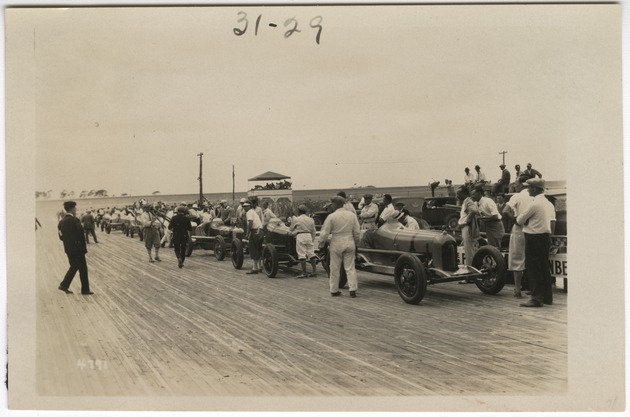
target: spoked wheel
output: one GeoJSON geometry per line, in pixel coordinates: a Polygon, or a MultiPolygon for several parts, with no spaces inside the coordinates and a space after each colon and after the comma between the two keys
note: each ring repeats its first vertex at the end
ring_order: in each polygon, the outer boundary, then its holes
{"type": "Polygon", "coordinates": [[[225,239],[221,236],[216,236],[214,244],[214,254],[216,258],[216,259],[220,261],[224,259],[226,255],[226,246],[225,239]]]}
{"type": "Polygon", "coordinates": [[[262,266],[265,273],[268,277],[272,278],[276,276],[278,271],[278,254],[277,250],[273,245],[268,243],[263,247],[262,256],[262,266]]]}
{"type": "Polygon", "coordinates": [[[394,273],[395,283],[399,294],[405,303],[412,304],[417,304],[423,299],[426,294],[427,288],[427,274],[424,267],[417,257],[407,254],[403,254],[398,259],[395,266],[394,273]]]}
{"type": "Polygon", "coordinates": [[[473,255],[472,266],[481,271],[484,275],[481,279],[477,279],[475,282],[478,288],[484,293],[494,295],[501,291],[505,284],[506,278],[506,267],[505,260],[498,249],[492,246],[483,246],[473,255]]]}
{"type": "Polygon", "coordinates": [[[241,269],[244,261],[243,246],[242,241],[236,238],[232,240],[231,247],[231,255],[232,263],[235,269],[241,269]]]}

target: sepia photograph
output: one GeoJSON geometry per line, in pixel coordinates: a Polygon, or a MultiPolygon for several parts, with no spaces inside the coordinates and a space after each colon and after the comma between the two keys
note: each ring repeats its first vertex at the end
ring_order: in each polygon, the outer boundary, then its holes
{"type": "Polygon", "coordinates": [[[8,410],[271,412],[618,412],[626,409],[623,200],[622,71],[622,8],[620,4],[266,4],[199,6],[5,7],[7,345],[8,410]]]}

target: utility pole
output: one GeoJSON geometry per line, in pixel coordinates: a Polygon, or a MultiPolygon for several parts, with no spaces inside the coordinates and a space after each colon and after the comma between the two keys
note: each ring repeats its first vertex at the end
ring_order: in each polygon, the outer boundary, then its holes
{"type": "Polygon", "coordinates": [[[509,153],[507,151],[503,151],[498,153],[503,156],[502,164],[505,165],[505,154],[509,153]]]}
{"type": "Polygon", "coordinates": [[[201,205],[203,202],[203,195],[202,174],[202,159],[203,153],[200,153],[196,155],[199,156],[199,178],[198,176],[199,184],[199,199],[198,203],[201,205]]]}
{"type": "Polygon", "coordinates": [[[232,191],[232,200],[235,201],[235,176],[234,165],[231,167],[233,168],[232,173],[232,180],[233,184],[232,191]]]}

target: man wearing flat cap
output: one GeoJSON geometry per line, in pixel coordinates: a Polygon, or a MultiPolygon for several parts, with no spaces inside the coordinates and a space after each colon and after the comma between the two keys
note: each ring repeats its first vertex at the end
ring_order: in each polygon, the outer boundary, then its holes
{"type": "Polygon", "coordinates": [[[301,264],[302,272],[297,278],[306,278],[310,276],[316,276],[316,265],[317,259],[314,250],[314,241],[316,236],[316,232],[314,220],[306,214],[308,210],[304,204],[300,204],[298,207],[299,216],[291,223],[290,229],[296,240],[296,250],[300,264],[301,264]],[[312,274],[309,275],[306,270],[306,260],[309,259],[312,266],[312,274]]]}
{"type": "Polygon", "coordinates": [[[168,229],[172,231],[172,240],[178,263],[178,267],[181,268],[184,266],[184,262],[186,255],[186,248],[189,237],[189,232],[192,230],[192,226],[190,218],[186,216],[187,212],[187,208],[184,206],[178,206],[176,215],[174,215],[168,225],[168,229]]]}
{"type": "Polygon", "coordinates": [[[88,270],[85,255],[87,251],[85,231],[82,226],[80,220],[76,218],[76,202],[72,201],[67,201],[63,204],[66,214],[58,224],[58,230],[59,238],[63,241],[64,249],[69,261],[70,266],[63,280],[59,285],[58,289],[66,293],[72,293],[69,287],[78,270],[81,283],[81,294],[86,295],[94,294],[90,290],[88,275],[88,270]]]}
{"type": "Polygon", "coordinates": [[[555,210],[553,206],[546,198],[544,194],[545,186],[545,180],[536,178],[527,180],[528,192],[533,199],[528,207],[516,217],[515,224],[522,226],[525,237],[525,267],[530,284],[531,297],[528,302],[519,305],[523,307],[541,307],[545,304],[553,304],[551,275],[549,269],[549,252],[551,239],[555,226],[555,210]]]}
{"type": "Polygon", "coordinates": [[[361,230],[376,230],[376,219],[378,215],[378,206],[372,202],[373,198],[372,194],[367,194],[363,195],[361,212],[359,216],[361,230]]]}

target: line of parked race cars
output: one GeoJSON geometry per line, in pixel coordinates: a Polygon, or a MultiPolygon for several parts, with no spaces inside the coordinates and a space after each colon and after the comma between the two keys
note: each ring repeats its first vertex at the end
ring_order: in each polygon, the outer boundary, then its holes
{"type": "MultiPolygon", "coordinates": [[[[427,285],[462,280],[475,283],[479,290],[486,294],[496,294],[505,286],[507,272],[504,257],[496,248],[486,245],[480,247],[475,254],[470,266],[458,264],[458,239],[446,230],[387,230],[380,228],[373,231],[362,231],[362,238],[357,250],[355,265],[357,270],[393,276],[398,293],[404,302],[417,305],[426,295],[427,285]]],[[[221,261],[229,256],[235,269],[241,269],[248,251],[244,227],[226,225],[219,217],[202,223],[200,218],[190,218],[195,226],[189,238],[187,257],[196,249],[212,250],[217,260],[221,261]]],[[[285,270],[299,264],[295,237],[283,219],[274,218],[265,226],[262,259],[263,272],[270,278],[276,277],[280,269],[285,270]]],[[[142,226],[139,220],[129,218],[105,219],[97,219],[99,228],[107,233],[117,230],[130,237],[138,236],[142,242],[142,226]]],[[[329,259],[328,246],[324,245],[316,254],[324,269],[329,273],[329,259]]],[[[170,220],[163,212],[154,212],[165,221],[170,220]]],[[[345,272],[342,268],[340,286],[344,286],[345,272]]]]}

